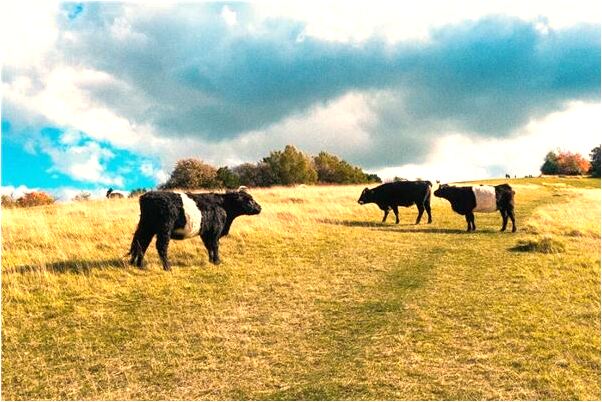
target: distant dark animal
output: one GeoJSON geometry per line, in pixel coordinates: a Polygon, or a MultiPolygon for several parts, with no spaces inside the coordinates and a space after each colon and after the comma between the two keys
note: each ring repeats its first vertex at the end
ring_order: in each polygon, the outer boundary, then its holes
{"type": "Polygon", "coordinates": [[[106,194],[106,197],[111,199],[112,198],[125,198],[125,194],[123,192],[114,190],[113,188],[109,188],[106,194]]]}
{"type": "Polygon", "coordinates": [[[505,178],[509,179],[512,177],[508,174],[505,174],[505,178]]]}
{"type": "Polygon", "coordinates": [[[432,223],[431,209],[430,205],[432,184],[428,181],[397,181],[395,182],[382,184],[372,189],[365,188],[357,202],[362,205],[370,203],[376,203],[380,209],[384,211],[382,222],[385,222],[389,212],[392,208],[396,218],[396,225],[399,221],[398,206],[409,207],[416,204],[418,211],[418,215],[415,223],[419,224],[425,209],[428,216],[428,223],[432,223]]]}
{"type": "Polygon", "coordinates": [[[476,230],[474,212],[491,212],[500,211],[503,221],[501,231],[505,231],[509,217],[512,222],[512,232],[516,232],[514,209],[514,192],[509,184],[504,184],[493,186],[468,186],[460,187],[445,185],[441,185],[434,193],[435,196],[443,198],[449,201],[453,210],[457,213],[465,216],[468,226],[467,231],[472,231],[476,230]]]}
{"type": "Polygon", "coordinates": [[[159,191],[151,191],[144,194],[139,198],[140,210],[140,219],[132,241],[129,253],[131,264],[142,267],[145,253],[153,237],[157,236],[156,245],[164,270],[170,269],[167,252],[170,239],[180,240],[200,235],[209,255],[209,261],[215,264],[220,264],[219,251],[219,239],[227,234],[234,219],[241,215],[255,215],[260,213],[261,207],[247,192],[237,192],[196,194],[179,192],[159,191]]]}

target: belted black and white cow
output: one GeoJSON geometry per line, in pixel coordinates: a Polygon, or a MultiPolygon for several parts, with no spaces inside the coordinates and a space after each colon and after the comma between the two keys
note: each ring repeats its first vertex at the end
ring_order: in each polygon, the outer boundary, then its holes
{"type": "Polygon", "coordinates": [[[153,237],[157,236],[156,247],[165,270],[170,270],[167,252],[170,239],[180,240],[200,235],[209,255],[210,263],[219,264],[219,239],[228,234],[230,226],[235,218],[242,215],[255,215],[260,213],[262,207],[247,193],[242,191],[238,192],[196,194],[181,192],[159,191],[151,191],[144,194],[139,198],[140,210],[140,219],[132,241],[129,253],[130,263],[142,267],[144,255],[153,237]]]}
{"type": "Polygon", "coordinates": [[[457,213],[465,216],[468,226],[466,231],[472,231],[476,230],[474,212],[491,212],[500,211],[503,221],[501,231],[505,231],[509,217],[512,222],[512,232],[516,232],[515,218],[514,213],[514,192],[509,184],[502,184],[494,186],[465,186],[461,187],[451,186],[444,184],[439,187],[434,193],[435,196],[448,200],[451,204],[452,209],[457,213]]]}
{"type": "Polygon", "coordinates": [[[384,211],[382,222],[385,222],[389,212],[392,208],[396,218],[396,223],[399,223],[398,206],[409,207],[415,204],[418,208],[418,215],[415,223],[419,224],[425,209],[428,216],[428,223],[432,222],[430,202],[431,196],[431,182],[427,181],[398,181],[380,185],[372,189],[365,188],[362,193],[358,201],[360,205],[371,203],[376,203],[380,209],[384,211]]]}

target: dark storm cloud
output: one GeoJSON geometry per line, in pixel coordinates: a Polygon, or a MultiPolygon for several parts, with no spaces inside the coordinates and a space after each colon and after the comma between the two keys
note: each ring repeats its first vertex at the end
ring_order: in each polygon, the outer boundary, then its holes
{"type": "Polygon", "coordinates": [[[373,167],[416,161],[427,152],[430,141],[438,134],[455,130],[482,136],[505,136],[531,119],[562,108],[570,100],[597,101],[600,96],[600,26],[584,25],[543,33],[532,23],[513,18],[490,17],[434,30],[428,43],[403,42],[391,45],[377,38],[360,44],[329,42],[303,36],[304,25],[286,20],[269,20],[257,23],[250,5],[235,3],[229,7],[237,12],[238,24],[230,27],[220,15],[224,4],[201,4],[181,6],[167,12],[146,12],[136,16],[134,6],[124,15],[124,6],[117,4],[86,3],[75,19],[65,17],[61,28],[76,32],[77,42],[63,41],[58,48],[65,58],[81,65],[109,72],[124,83],[117,88],[87,87],[93,97],[134,122],[152,124],[164,136],[193,136],[209,141],[222,141],[234,138],[250,130],[265,128],[291,115],[301,113],[317,103],[326,103],[350,91],[370,91],[376,94],[369,105],[378,117],[369,130],[374,142],[373,153],[350,155],[356,161],[373,167]]]}

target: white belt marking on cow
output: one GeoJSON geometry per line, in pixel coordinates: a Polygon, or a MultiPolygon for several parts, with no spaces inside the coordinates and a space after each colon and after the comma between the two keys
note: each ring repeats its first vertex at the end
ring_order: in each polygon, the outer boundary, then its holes
{"type": "Polygon", "coordinates": [[[193,237],[199,234],[201,229],[202,215],[194,200],[193,200],[185,194],[178,192],[182,200],[185,218],[186,220],[184,228],[178,228],[174,230],[174,233],[181,235],[185,238],[193,237]]]}
{"type": "Polygon", "coordinates": [[[495,212],[497,209],[495,190],[494,186],[473,186],[472,189],[476,199],[476,206],[473,210],[473,212],[495,212]]]}

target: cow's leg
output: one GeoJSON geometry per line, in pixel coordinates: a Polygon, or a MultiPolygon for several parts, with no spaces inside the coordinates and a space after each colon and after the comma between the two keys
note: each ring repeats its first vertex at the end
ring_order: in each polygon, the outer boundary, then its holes
{"type": "Polygon", "coordinates": [[[156,247],[162,263],[163,269],[167,271],[171,269],[170,264],[168,260],[168,248],[171,235],[171,231],[162,229],[157,234],[156,247]]]}
{"type": "Polygon", "coordinates": [[[474,231],[476,230],[476,226],[474,221],[475,219],[474,215],[472,212],[468,212],[470,213],[466,214],[466,219],[468,226],[467,232],[468,231],[474,231]]]}
{"type": "Polygon", "coordinates": [[[386,222],[387,217],[389,213],[389,207],[386,207],[382,210],[384,210],[384,215],[382,221],[383,223],[386,222]]]}
{"type": "Polygon", "coordinates": [[[500,209],[501,217],[502,215],[503,222],[502,226],[501,231],[505,231],[507,226],[508,218],[508,212],[504,209],[500,209]]]}
{"type": "Polygon", "coordinates": [[[150,231],[147,231],[140,237],[139,244],[138,254],[136,262],[136,266],[142,269],[144,256],[154,236],[154,233],[150,231]]]}
{"type": "Polygon", "coordinates": [[[398,206],[392,206],[392,209],[394,213],[396,220],[395,224],[399,224],[399,215],[398,206]]]}
{"type": "Polygon", "coordinates": [[[470,232],[471,230],[471,222],[469,216],[469,214],[466,214],[465,217],[467,224],[467,232],[470,232]]]}
{"type": "Polygon", "coordinates": [[[420,222],[423,215],[425,209],[423,205],[416,203],[418,210],[418,215],[415,223],[417,226],[420,222]]]}
{"type": "Polygon", "coordinates": [[[508,209],[508,215],[512,223],[512,232],[516,232],[517,228],[516,229],[515,219],[514,210],[512,207],[508,209]]]}
{"type": "Polygon", "coordinates": [[[142,267],[144,255],[154,235],[153,229],[143,220],[141,220],[135,232],[131,245],[129,255],[130,253],[130,264],[142,267]]]}
{"type": "Polygon", "coordinates": [[[216,236],[211,240],[213,258],[212,260],[213,264],[218,265],[220,264],[219,251],[219,236],[216,236]]]}
{"type": "Polygon", "coordinates": [[[432,219],[430,201],[430,195],[426,200],[424,204],[428,217],[428,222],[429,224],[432,223],[432,219]]]}
{"type": "Polygon", "coordinates": [[[206,234],[201,234],[201,238],[205,246],[208,253],[209,261],[213,263],[214,256],[213,254],[214,250],[212,246],[212,243],[209,235],[205,233],[206,234]]]}

